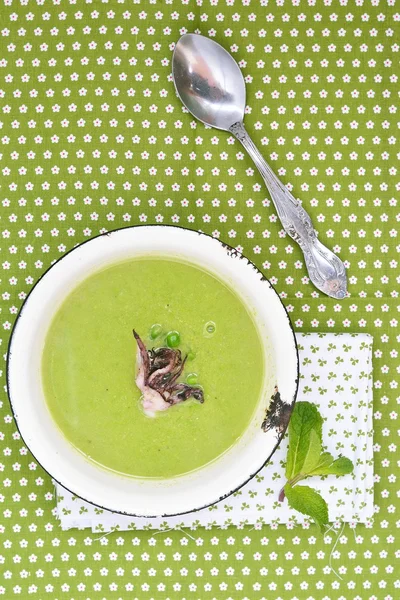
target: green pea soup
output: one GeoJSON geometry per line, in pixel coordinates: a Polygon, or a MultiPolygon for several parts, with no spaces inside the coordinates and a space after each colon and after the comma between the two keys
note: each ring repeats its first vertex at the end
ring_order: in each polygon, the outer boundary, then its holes
{"type": "Polygon", "coordinates": [[[139,477],[168,478],[184,474],[202,467],[227,451],[242,435],[250,422],[263,390],[264,370],[264,353],[256,324],[240,298],[229,286],[210,273],[191,264],[155,257],[133,259],[113,265],[91,275],[73,290],[58,310],[46,336],[42,360],[42,379],[46,402],[54,420],[65,437],[77,450],[102,467],[128,476],[139,477]],[[132,334],[133,327],[140,334],[148,348],[166,345],[167,334],[172,331],[178,332],[181,352],[188,357],[181,380],[202,385],[205,400],[203,404],[190,400],[174,406],[152,418],[145,415],[141,406],[141,393],[135,384],[136,344],[132,334]]]}

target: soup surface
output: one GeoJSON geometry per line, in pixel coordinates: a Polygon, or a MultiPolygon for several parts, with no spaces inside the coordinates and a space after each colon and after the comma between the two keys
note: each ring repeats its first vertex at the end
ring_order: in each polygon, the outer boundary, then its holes
{"type": "Polygon", "coordinates": [[[46,401],[54,419],[68,441],[91,460],[106,468],[131,476],[166,478],[186,473],[203,466],[229,449],[240,437],[249,423],[262,392],[264,373],[264,355],[258,332],[252,318],[239,297],[224,283],[211,274],[190,264],[154,257],[118,263],[90,276],[71,292],[54,317],[46,338],[42,361],[42,375],[46,401]],[[182,354],[189,356],[180,380],[198,383],[203,388],[205,402],[201,404],[192,399],[172,407],[152,418],[144,414],[141,403],[141,394],[135,383],[136,343],[132,333],[133,327],[140,335],[148,348],[166,346],[166,334],[172,330],[179,331],[182,354]],[[150,340],[150,331],[157,333],[160,328],[162,333],[155,339],[150,340]]]}

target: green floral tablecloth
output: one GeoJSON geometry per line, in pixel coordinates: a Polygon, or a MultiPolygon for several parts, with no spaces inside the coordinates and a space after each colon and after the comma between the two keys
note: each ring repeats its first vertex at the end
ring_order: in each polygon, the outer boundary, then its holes
{"type": "Polygon", "coordinates": [[[30,287],[54,260],[78,243],[103,231],[139,223],[166,223],[201,229],[241,249],[273,281],[299,331],[362,331],[374,335],[375,519],[369,526],[347,526],[338,538],[333,530],[323,540],[314,525],[289,529],[283,526],[206,529],[191,531],[113,533],[104,537],[84,531],[62,532],[54,515],[55,501],[51,480],[34,461],[16,431],[7,399],[4,366],[2,370],[0,593],[6,598],[99,599],[234,599],[397,600],[400,594],[398,497],[399,297],[397,178],[398,16],[393,0],[218,0],[112,0],[4,0],[0,10],[1,182],[0,257],[1,271],[1,349],[4,358],[14,318],[30,287]],[[219,41],[235,55],[246,78],[248,93],[246,124],[267,158],[311,213],[322,240],[340,254],[349,269],[349,297],[340,303],[317,293],[308,282],[301,253],[281,229],[259,176],[237,143],[226,134],[205,128],[184,112],[171,83],[171,54],[175,41],[186,31],[198,31],[219,41]]]}

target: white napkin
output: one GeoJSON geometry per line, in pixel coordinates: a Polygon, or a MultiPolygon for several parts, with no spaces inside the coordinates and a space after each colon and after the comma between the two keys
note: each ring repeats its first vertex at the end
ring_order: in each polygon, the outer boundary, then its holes
{"type": "MultiPolygon", "coordinates": [[[[323,432],[323,442],[335,458],[341,453],[351,459],[355,467],[354,474],[341,477],[330,476],[323,480],[317,477],[309,479],[306,483],[319,491],[328,503],[330,521],[367,522],[373,517],[373,446],[372,401],[372,337],[366,334],[298,333],[297,338],[299,349],[301,374],[298,400],[307,400],[317,404],[324,419],[323,432]]],[[[282,504],[278,502],[279,491],[285,482],[283,462],[287,458],[287,437],[282,442],[270,461],[258,474],[242,488],[226,499],[208,508],[181,516],[168,518],[133,518],[101,509],[75,496],[56,483],[57,513],[63,530],[74,528],[90,528],[95,532],[106,532],[114,530],[189,528],[251,524],[255,525],[284,523],[290,527],[309,519],[289,508],[286,501],[282,504]]]]}

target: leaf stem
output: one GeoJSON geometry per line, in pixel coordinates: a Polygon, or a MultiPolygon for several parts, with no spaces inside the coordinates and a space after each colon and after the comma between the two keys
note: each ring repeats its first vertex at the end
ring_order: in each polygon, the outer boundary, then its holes
{"type": "Polygon", "coordinates": [[[306,476],[301,473],[291,479],[287,481],[280,491],[279,494],[278,498],[279,502],[283,502],[285,498],[285,490],[284,492],[285,485],[289,485],[293,487],[295,485],[301,480],[305,478],[306,476]]]}

